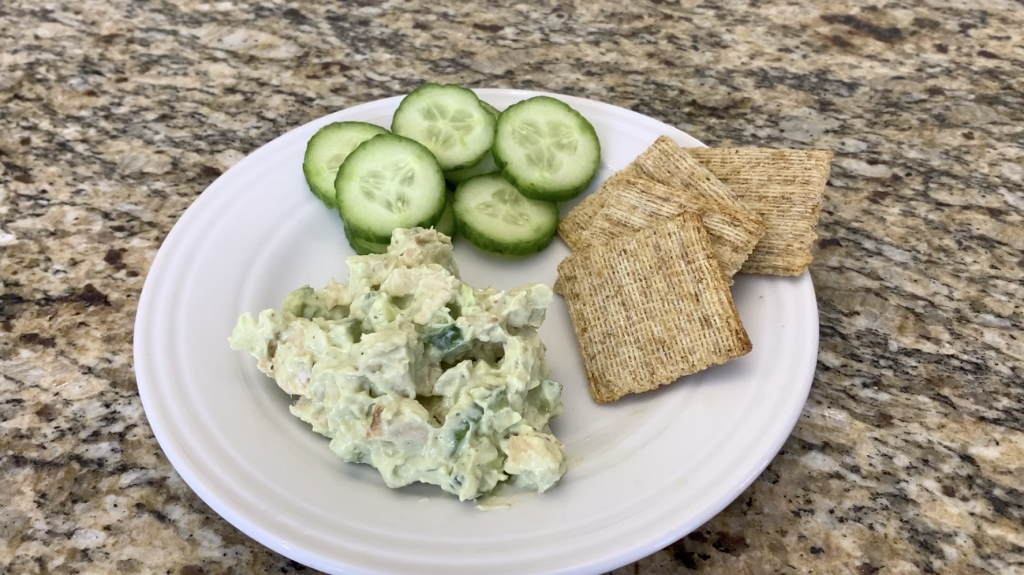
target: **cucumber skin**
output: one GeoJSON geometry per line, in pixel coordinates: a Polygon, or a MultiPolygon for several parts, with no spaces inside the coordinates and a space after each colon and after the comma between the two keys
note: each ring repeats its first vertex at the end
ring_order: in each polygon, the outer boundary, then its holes
{"type": "Polygon", "coordinates": [[[516,103],[510,106],[499,116],[496,126],[496,136],[491,150],[495,163],[505,179],[516,187],[522,195],[530,199],[552,202],[563,202],[574,198],[591,184],[600,166],[601,146],[595,128],[583,115],[560,100],[546,96],[536,96],[516,103]],[[507,120],[506,114],[518,106],[537,99],[542,99],[557,102],[577,117],[592,135],[597,143],[598,161],[589,179],[582,185],[575,187],[554,190],[530,185],[519,180],[507,170],[507,164],[502,158],[501,147],[497,135],[503,118],[507,120]]]}
{"type": "MultiPolygon", "coordinates": [[[[458,170],[449,171],[445,172],[445,177],[448,182],[456,187],[464,181],[470,178],[478,175],[482,175],[498,171],[497,167],[490,167],[484,171],[477,173],[473,173],[482,163],[487,161],[488,156],[486,153],[482,159],[471,167],[458,170]]],[[[492,164],[493,162],[493,154],[492,156],[492,164]]]]}
{"type": "Polygon", "coordinates": [[[355,243],[350,242],[349,244],[352,248],[356,255],[362,256],[369,255],[378,255],[386,253],[387,250],[379,251],[369,249],[365,247],[361,244],[355,243]]]}
{"type": "Polygon", "coordinates": [[[460,219],[456,218],[458,233],[481,250],[507,256],[525,256],[537,253],[546,248],[553,240],[556,234],[552,234],[545,238],[536,242],[527,244],[519,244],[513,247],[503,244],[496,243],[477,230],[460,219]]]}
{"type": "MultiPolygon", "coordinates": [[[[467,92],[473,95],[481,105],[481,108],[490,114],[494,118],[495,132],[496,130],[498,116],[494,115],[495,108],[488,104],[484,106],[484,102],[478,97],[474,91],[457,84],[441,84],[433,82],[427,82],[417,87],[403,98],[393,116],[390,131],[396,135],[402,135],[395,132],[395,119],[399,114],[407,98],[422,90],[438,87],[453,87],[467,92]]],[[[490,148],[475,158],[462,164],[454,165],[446,168],[442,167],[444,171],[455,171],[465,169],[474,165],[485,157],[490,148]]]]}
{"type": "Polygon", "coordinates": [[[454,214],[454,194],[448,192],[446,206],[442,215],[433,227],[439,232],[447,236],[453,240],[456,234],[456,224],[454,214]]]}
{"type": "Polygon", "coordinates": [[[309,172],[312,168],[309,164],[308,159],[310,152],[309,144],[324,130],[340,124],[354,124],[381,130],[381,134],[389,133],[388,129],[378,125],[366,122],[354,121],[343,121],[341,122],[333,122],[322,127],[308,140],[303,161],[303,173],[310,191],[324,203],[329,208],[333,210],[337,209],[335,193],[325,194],[312,184],[312,178],[309,172]]]}
{"type": "MultiPolygon", "coordinates": [[[[366,237],[363,231],[353,228],[345,223],[345,233],[350,245],[359,252],[362,246],[372,246],[377,245],[384,246],[383,251],[370,251],[366,253],[385,253],[388,243],[383,243],[375,241],[366,237]]],[[[447,236],[454,241],[457,234],[457,223],[454,217],[454,214],[444,213],[440,219],[434,225],[425,227],[430,227],[447,236]]],[[[365,255],[365,253],[359,253],[359,255],[365,255]]]]}
{"type": "Polygon", "coordinates": [[[388,244],[380,244],[364,240],[354,235],[347,225],[344,225],[345,235],[350,247],[354,250],[357,255],[383,254],[387,252],[388,244]]]}
{"type": "Polygon", "coordinates": [[[481,106],[491,114],[497,120],[501,112],[494,107],[490,104],[480,99],[481,106]]]}
{"type": "MultiPolygon", "coordinates": [[[[351,247],[360,255],[365,255],[371,253],[385,253],[389,243],[380,243],[363,236],[360,231],[345,223],[344,227],[346,237],[351,247]]],[[[457,234],[457,225],[454,215],[454,193],[450,191],[447,195],[447,202],[440,218],[432,227],[454,241],[457,234]]]]}
{"type": "MultiPolygon", "coordinates": [[[[346,173],[347,160],[339,170],[335,180],[336,196],[336,202],[338,206],[338,212],[349,231],[354,235],[368,242],[389,244],[394,228],[385,236],[362,228],[346,220],[342,211],[342,204],[340,196],[339,184],[346,173]]],[[[412,139],[390,133],[376,136],[360,144],[348,157],[352,156],[365,147],[372,146],[371,142],[379,138],[400,139],[413,144],[434,161],[442,195],[447,199],[447,187],[443,174],[432,152],[426,147],[412,139]]],[[[411,223],[408,227],[419,227],[428,228],[434,226],[443,214],[447,201],[440,203],[439,209],[433,215],[422,221],[411,223]]]]}
{"type": "MultiPolygon", "coordinates": [[[[453,212],[456,232],[464,237],[481,250],[501,255],[517,257],[531,255],[539,252],[546,248],[553,240],[557,233],[558,210],[557,205],[552,202],[546,202],[552,206],[556,223],[550,235],[533,242],[516,244],[511,246],[505,243],[497,242],[489,238],[486,233],[482,232],[459,217],[457,212],[454,208],[454,197],[452,197],[453,212]]],[[[461,187],[476,178],[488,177],[492,174],[483,174],[467,180],[458,186],[461,187]]]]}
{"type": "Polygon", "coordinates": [[[311,182],[311,177],[307,170],[310,169],[304,161],[303,166],[303,173],[306,179],[308,187],[315,197],[316,197],[328,208],[335,211],[337,208],[334,197],[320,193],[317,188],[311,182]]]}

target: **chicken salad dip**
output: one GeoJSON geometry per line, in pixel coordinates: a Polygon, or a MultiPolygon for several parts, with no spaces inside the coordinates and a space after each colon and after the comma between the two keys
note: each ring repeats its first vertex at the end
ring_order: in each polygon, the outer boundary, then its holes
{"type": "Polygon", "coordinates": [[[493,288],[476,289],[461,281],[448,237],[432,229],[396,229],[387,253],[349,257],[349,283],[330,282],[320,290],[305,286],[287,296],[281,309],[241,315],[229,340],[232,349],[248,352],[257,359],[257,367],[296,399],[290,412],[330,439],[330,449],[344,461],[373,465],[389,487],[396,488],[416,482],[434,484],[466,501],[486,495],[504,480],[541,493],[556,483],[566,470],[563,447],[549,429],[549,421],[562,413],[561,385],[551,379],[543,344],[537,331],[552,300],[552,290],[544,284],[523,284],[505,293],[493,288]]]}

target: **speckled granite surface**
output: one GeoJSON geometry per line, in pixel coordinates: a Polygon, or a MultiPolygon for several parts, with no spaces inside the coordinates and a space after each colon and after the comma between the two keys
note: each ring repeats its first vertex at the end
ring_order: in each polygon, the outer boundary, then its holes
{"type": "Polygon", "coordinates": [[[1019,0],[890,2],[668,1],[492,4],[412,1],[301,4],[265,1],[239,9],[228,2],[4,2],[0,3],[0,571],[6,573],[230,573],[310,571],[259,546],[207,509],[171,469],[147,426],[132,371],[132,322],[144,278],[160,242],[186,207],[217,175],[253,149],[294,127],[338,108],[408,91],[424,78],[479,86],[534,88],[590,97],[637,110],[680,127],[708,143],[831,148],[836,154],[812,271],[822,319],[818,373],[803,417],[778,458],[736,502],[697,532],[615,574],[706,573],[1024,573],[1024,52],[1024,7],[1019,0]]]}

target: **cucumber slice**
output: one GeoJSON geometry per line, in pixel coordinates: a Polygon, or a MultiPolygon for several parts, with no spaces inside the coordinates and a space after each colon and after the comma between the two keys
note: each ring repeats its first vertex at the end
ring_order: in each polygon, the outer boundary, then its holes
{"type": "MultiPolygon", "coordinates": [[[[453,210],[454,202],[454,188],[446,193],[447,198],[445,207],[440,217],[432,227],[452,239],[457,234],[453,210]]],[[[361,230],[354,229],[346,223],[345,228],[346,237],[349,241],[350,245],[354,247],[353,240],[365,246],[380,246],[387,247],[388,242],[381,243],[367,238],[361,230]]],[[[374,253],[384,253],[382,252],[371,252],[374,253]]]]}
{"type": "Polygon", "coordinates": [[[480,99],[480,105],[492,115],[496,119],[499,117],[501,112],[490,104],[480,99]]]}
{"type": "Polygon", "coordinates": [[[336,122],[324,126],[317,131],[307,144],[303,164],[303,172],[310,189],[323,203],[332,209],[336,208],[334,183],[338,169],[350,153],[363,142],[379,134],[387,134],[388,130],[382,127],[362,122],[336,122]]]}
{"type": "Polygon", "coordinates": [[[599,140],[593,127],[583,116],[563,102],[547,96],[537,96],[510,106],[499,116],[492,153],[505,178],[527,198],[555,202],[564,201],[574,197],[587,187],[595,175],[599,166],[601,153],[599,140]]]}
{"type": "Polygon", "coordinates": [[[394,228],[429,227],[435,224],[441,216],[446,204],[446,189],[443,175],[433,154],[421,144],[400,136],[387,134],[376,136],[359,145],[348,157],[339,169],[335,183],[336,199],[340,215],[353,234],[373,243],[389,243],[394,228]]]}
{"type": "Polygon", "coordinates": [[[489,151],[479,162],[467,168],[445,172],[445,177],[447,181],[455,184],[459,184],[472,177],[493,172],[498,170],[493,157],[489,151]]]}
{"type": "Polygon", "coordinates": [[[353,249],[357,255],[382,254],[386,253],[389,245],[388,243],[378,243],[365,240],[353,234],[347,225],[345,228],[345,234],[349,244],[353,249]]]}
{"type": "Polygon", "coordinates": [[[527,198],[499,174],[493,173],[474,177],[462,183],[456,191],[454,205],[455,220],[460,233],[476,246],[484,250],[507,255],[526,255],[538,252],[551,243],[557,227],[559,211],[556,204],[527,198]]]}
{"type": "MultiPolygon", "coordinates": [[[[386,253],[390,243],[380,243],[367,240],[359,236],[347,225],[344,225],[345,234],[349,244],[358,255],[377,254],[382,254],[386,253]]],[[[455,236],[455,222],[453,208],[453,201],[452,194],[449,194],[449,198],[442,216],[434,226],[437,231],[451,238],[455,236]]]]}
{"type": "Polygon", "coordinates": [[[454,214],[454,194],[448,194],[448,200],[445,209],[440,218],[434,226],[437,231],[451,238],[455,238],[456,228],[454,214]]]}
{"type": "MultiPolygon", "coordinates": [[[[489,150],[479,162],[467,168],[445,172],[445,178],[449,183],[458,184],[472,177],[497,171],[497,167],[494,161],[493,156],[489,150]]],[[[481,100],[480,105],[497,119],[501,112],[486,102],[481,100]]]]}
{"type": "Polygon", "coordinates": [[[414,90],[404,98],[395,112],[391,127],[393,133],[413,139],[421,143],[433,152],[442,168],[447,171],[469,167],[479,161],[491,147],[494,139],[495,119],[482,105],[474,92],[456,85],[427,83],[414,90]]]}

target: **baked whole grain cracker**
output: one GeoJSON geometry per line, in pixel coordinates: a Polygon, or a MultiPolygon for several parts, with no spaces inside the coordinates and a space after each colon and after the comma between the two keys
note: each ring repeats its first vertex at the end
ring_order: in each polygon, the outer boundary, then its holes
{"type": "Polygon", "coordinates": [[[817,236],[816,229],[821,207],[822,197],[829,175],[832,152],[821,150],[781,150],[762,148],[690,148],[685,151],[697,160],[730,188],[739,200],[761,217],[765,224],[766,231],[742,267],[740,272],[788,276],[800,275],[813,258],[811,248],[817,236]]]}
{"type": "Polygon", "coordinates": [[[694,157],[686,152],[695,148],[684,148],[668,136],[659,136],[656,141],[630,164],[637,174],[643,177],[669,187],[685,189],[720,204],[729,205],[739,210],[750,212],[730,188],[699,162],[694,161],[694,157]]]}
{"type": "Polygon", "coordinates": [[[587,196],[561,219],[558,224],[557,232],[571,249],[581,244],[581,239],[594,217],[601,209],[605,201],[607,189],[620,179],[629,177],[635,173],[632,166],[628,166],[607,179],[592,193],[587,196]]]}
{"type": "Polygon", "coordinates": [[[626,177],[609,183],[601,210],[593,218],[586,231],[578,239],[579,246],[594,242],[604,243],[613,241],[646,228],[665,218],[674,216],[685,211],[692,211],[698,214],[710,238],[711,247],[722,273],[728,284],[732,284],[732,277],[740,268],[764,233],[764,226],[759,218],[748,211],[739,209],[687,188],[672,188],[644,178],[626,177]]]}
{"type": "Polygon", "coordinates": [[[730,189],[697,161],[681,146],[670,137],[662,135],[623,169],[613,175],[569,212],[559,223],[558,233],[571,249],[577,249],[591,222],[604,205],[607,199],[613,192],[615,182],[625,179],[641,177],[669,187],[685,190],[715,204],[728,206],[753,218],[760,218],[737,199],[730,189]]]}
{"type": "Polygon", "coordinates": [[[591,244],[562,261],[558,268],[562,288],[583,357],[587,376],[594,399],[599,402],[612,402],[627,394],[644,392],[673,382],[678,378],[746,354],[751,350],[751,344],[713,254],[710,240],[696,212],[683,212],[636,233],[607,244],[591,244]]]}

